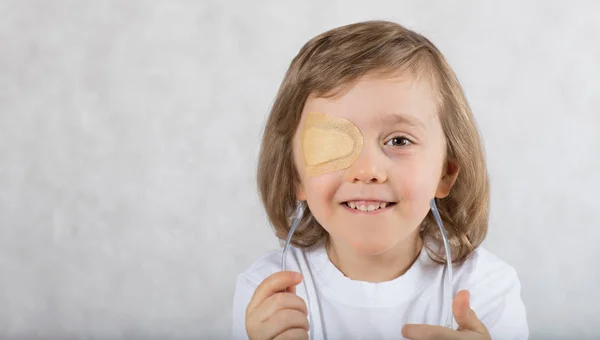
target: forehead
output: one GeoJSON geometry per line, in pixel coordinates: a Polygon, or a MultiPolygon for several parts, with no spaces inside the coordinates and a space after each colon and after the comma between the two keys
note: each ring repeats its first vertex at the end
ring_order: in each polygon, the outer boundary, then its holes
{"type": "Polygon", "coordinates": [[[363,77],[335,96],[328,98],[311,96],[307,100],[303,112],[322,112],[334,116],[347,119],[351,121],[362,129],[377,125],[385,125],[393,121],[421,127],[427,129],[437,122],[437,108],[434,91],[429,82],[424,79],[418,79],[411,75],[398,75],[391,77],[371,76],[363,77]]]}

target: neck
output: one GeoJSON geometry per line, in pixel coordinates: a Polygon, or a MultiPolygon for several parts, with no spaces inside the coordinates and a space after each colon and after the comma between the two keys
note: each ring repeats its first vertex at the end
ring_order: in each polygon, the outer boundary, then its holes
{"type": "Polygon", "coordinates": [[[359,254],[348,247],[337,243],[328,238],[326,249],[331,262],[347,277],[353,280],[368,282],[383,282],[392,280],[401,276],[413,265],[420,253],[423,242],[417,229],[416,233],[410,236],[382,253],[371,255],[359,254]]]}

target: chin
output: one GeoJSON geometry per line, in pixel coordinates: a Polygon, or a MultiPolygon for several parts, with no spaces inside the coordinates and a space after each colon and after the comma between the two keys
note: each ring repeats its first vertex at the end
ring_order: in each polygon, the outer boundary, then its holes
{"type": "Polygon", "coordinates": [[[384,253],[389,250],[393,248],[398,242],[398,238],[391,237],[380,235],[374,235],[367,237],[355,237],[348,241],[350,247],[355,251],[360,254],[367,255],[378,255],[384,253]]]}
{"type": "MultiPolygon", "coordinates": [[[[395,230],[389,230],[386,233],[385,230],[379,230],[375,232],[361,233],[341,236],[343,242],[357,253],[369,256],[382,254],[398,246],[402,243],[406,243],[412,237],[413,233],[407,230],[403,231],[395,230]]],[[[418,232],[417,229],[413,230],[418,232]]]]}

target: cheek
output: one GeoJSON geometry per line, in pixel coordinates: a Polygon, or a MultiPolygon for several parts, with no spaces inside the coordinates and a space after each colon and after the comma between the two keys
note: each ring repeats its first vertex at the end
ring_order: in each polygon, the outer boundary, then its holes
{"type": "Polygon", "coordinates": [[[323,226],[330,224],[328,222],[334,213],[335,204],[337,204],[334,200],[335,194],[339,185],[339,175],[333,173],[312,177],[304,177],[304,186],[308,205],[314,217],[323,226]]]}
{"type": "Polygon", "coordinates": [[[304,186],[307,195],[307,199],[316,203],[328,203],[332,201],[338,185],[339,179],[337,174],[333,173],[330,173],[312,177],[304,176],[303,179],[304,186]]]}
{"type": "Polygon", "coordinates": [[[410,172],[405,172],[400,181],[394,187],[399,199],[398,208],[398,212],[407,223],[409,225],[417,226],[421,223],[429,211],[430,209],[429,202],[433,196],[430,192],[430,187],[424,179],[421,173],[417,171],[412,177],[410,172]]]}
{"type": "Polygon", "coordinates": [[[420,212],[423,208],[429,206],[429,201],[434,197],[437,186],[437,182],[434,171],[432,171],[432,164],[428,164],[427,160],[412,159],[394,167],[392,176],[390,176],[393,188],[401,204],[409,209],[415,209],[420,212]]]}

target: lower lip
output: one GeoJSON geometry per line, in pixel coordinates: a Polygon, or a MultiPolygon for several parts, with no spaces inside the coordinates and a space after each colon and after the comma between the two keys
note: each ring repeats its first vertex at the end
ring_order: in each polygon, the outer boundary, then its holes
{"type": "Polygon", "coordinates": [[[344,203],[341,203],[342,207],[343,207],[350,212],[354,214],[361,215],[375,215],[383,213],[388,211],[392,209],[396,206],[396,204],[392,204],[387,206],[384,208],[380,208],[376,210],[372,211],[363,211],[351,208],[344,203]]]}

